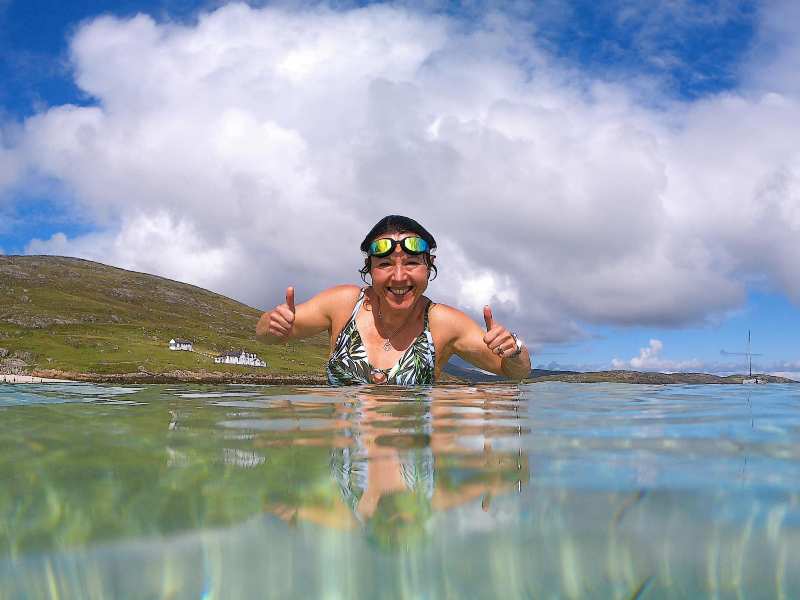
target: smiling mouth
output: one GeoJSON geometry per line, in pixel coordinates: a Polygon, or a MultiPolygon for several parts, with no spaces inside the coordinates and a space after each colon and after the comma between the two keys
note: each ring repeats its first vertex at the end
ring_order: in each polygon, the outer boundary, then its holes
{"type": "Polygon", "coordinates": [[[388,291],[397,298],[402,298],[406,295],[410,293],[413,287],[388,287],[388,291]]]}

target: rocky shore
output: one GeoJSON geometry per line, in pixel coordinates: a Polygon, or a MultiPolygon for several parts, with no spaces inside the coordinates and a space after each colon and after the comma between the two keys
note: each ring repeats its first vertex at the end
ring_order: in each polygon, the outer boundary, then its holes
{"type": "Polygon", "coordinates": [[[327,385],[327,379],[321,375],[280,375],[240,374],[217,372],[206,372],[176,371],[160,373],[137,372],[113,374],[82,373],[54,370],[33,371],[32,376],[38,378],[96,383],[131,384],[164,384],[175,383],[232,384],[283,385],[327,385]]]}

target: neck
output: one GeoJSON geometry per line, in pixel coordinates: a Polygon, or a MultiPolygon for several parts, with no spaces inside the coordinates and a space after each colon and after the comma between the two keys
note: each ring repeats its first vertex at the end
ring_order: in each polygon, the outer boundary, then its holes
{"type": "Polygon", "coordinates": [[[400,329],[411,320],[419,301],[418,297],[408,309],[391,309],[383,302],[381,298],[376,296],[376,307],[377,309],[375,313],[376,319],[380,326],[389,331],[383,332],[388,335],[392,335],[396,334],[398,329],[400,329]]]}

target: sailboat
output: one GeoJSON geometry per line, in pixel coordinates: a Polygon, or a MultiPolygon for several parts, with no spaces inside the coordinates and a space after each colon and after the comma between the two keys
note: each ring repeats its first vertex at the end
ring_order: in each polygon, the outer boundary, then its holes
{"type": "Polygon", "coordinates": [[[753,377],[752,370],[752,364],[751,341],[751,333],[748,329],[747,348],[747,354],[749,366],[749,373],[748,378],[743,378],[742,384],[762,384],[767,382],[763,380],[759,380],[758,377],[753,377]]]}

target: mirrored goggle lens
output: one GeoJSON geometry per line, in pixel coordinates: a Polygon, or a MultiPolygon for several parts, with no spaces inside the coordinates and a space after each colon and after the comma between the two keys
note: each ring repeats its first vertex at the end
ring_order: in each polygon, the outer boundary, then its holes
{"type": "Polygon", "coordinates": [[[370,246],[369,254],[375,256],[383,256],[387,255],[393,251],[394,245],[394,240],[387,238],[384,238],[373,241],[370,246]]]}
{"type": "Polygon", "coordinates": [[[419,237],[410,237],[402,239],[402,244],[405,250],[410,253],[417,254],[423,253],[429,251],[429,244],[423,239],[419,237]]]}

